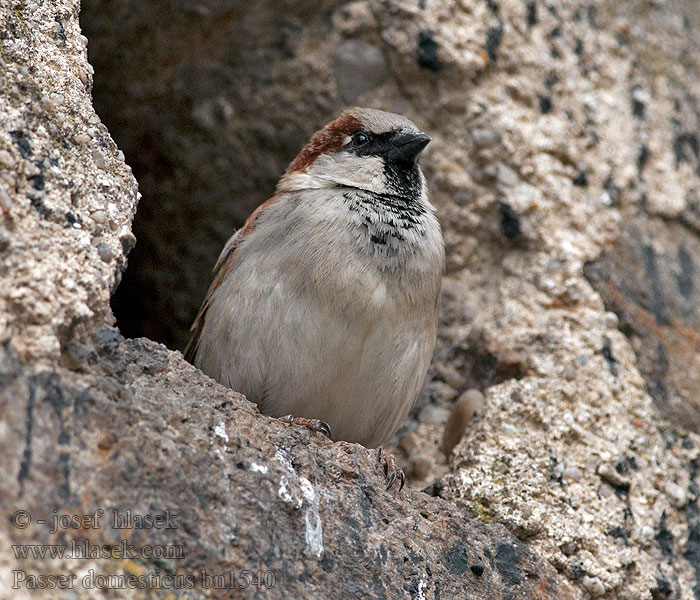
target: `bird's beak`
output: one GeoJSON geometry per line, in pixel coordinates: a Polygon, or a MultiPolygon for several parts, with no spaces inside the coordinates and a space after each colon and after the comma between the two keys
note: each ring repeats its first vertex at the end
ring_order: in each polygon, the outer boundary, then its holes
{"type": "Polygon", "coordinates": [[[429,135],[421,132],[406,132],[404,131],[397,134],[389,141],[386,156],[391,162],[405,162],[414,163],[423,150],[432,139],[429,135]]]}

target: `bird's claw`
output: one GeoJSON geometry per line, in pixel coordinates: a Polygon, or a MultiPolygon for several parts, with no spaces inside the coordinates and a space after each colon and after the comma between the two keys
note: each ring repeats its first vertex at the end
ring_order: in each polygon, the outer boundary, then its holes
{"type": "Polygon", "coordinates": [[[384,459],[384,470],[388,483],[386,489],[387,491],[393,486],[397,479],[400,481],[399,493],[403,489],[406,479],[404,471],[397,466],[395,458],[392,454],[384,454],[382,446],[378,448],[378,462],[384,459]]]}
{"type": "Polygon", "coordinates": [[[325,422],[318,419],[311,419],[303,417],[296,417],[291,414],[281,418],[281,420],[288,423],[305,427],[313,431],[322,433],[330,439],[331,439],[331,427],[325,422]]]}

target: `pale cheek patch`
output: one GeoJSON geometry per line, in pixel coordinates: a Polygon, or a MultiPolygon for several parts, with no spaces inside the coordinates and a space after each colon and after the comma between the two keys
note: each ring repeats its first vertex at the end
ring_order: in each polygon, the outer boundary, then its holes
{"type": "Polygon", "coordinates": [[[358,157],[342,150],[335,153],[320,156],[308,170],[310,176],[338,185],[354,187],[381,194],[389,191],[383,184],[384,160],[380,157],[374,156],[358,157]]]}
{"type": "Polygon", "coordinates": [[[384,162],[382,158],[377,156],[366,156],[360,157],[347,153],[338,153],[335,157],[335,168],[337,173],[343,173],[360,183],[366,183],[375,182],[382,174],[384,170],[384,162]]]}

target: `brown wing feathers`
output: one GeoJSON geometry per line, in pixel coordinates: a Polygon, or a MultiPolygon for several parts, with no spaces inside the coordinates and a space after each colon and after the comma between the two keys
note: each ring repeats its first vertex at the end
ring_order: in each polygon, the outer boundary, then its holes
{"type": "Polygon", "coordinates": [[[225,245],[214,267],[214,276],[201,307],[190,329],[192,334],[184,352],[184,356],[187,361],[192,363],[195,357],[207,310],[213,294],[228,274],[231,268],[235,251],[248,234],[254,229],[261,212],[264,208],[276,200],[278,196],[273,196],[254,210],[246,221],[243,227],[234,233],[225,245]]]}

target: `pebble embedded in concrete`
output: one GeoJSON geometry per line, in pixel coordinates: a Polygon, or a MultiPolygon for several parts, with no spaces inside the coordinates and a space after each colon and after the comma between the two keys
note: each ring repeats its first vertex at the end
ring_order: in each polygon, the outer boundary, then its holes
{"type": "Polygon", "coordinates": [[[677,508],[682,508],[687,502],[687,497],[686,490],[679,485],[673,482],[667,482],[665,487],[665,491],[666,495],[673,506],[677,508]]]}
{"type": "Polygon", "coordinates": [[[597,470],[599,476],[612,485],[616,487],[620,486],[629,485],[629,479],[618,472],[612,464],[608,463],[601,463],[597,470]]]}
{"type": "Polygon", "coordinates": [[[520,178],[516,171],[510,167],[504,164],[499,164],[497,168],[497,172],[496,176],[499,183],[507,187],[511,187],[516,185],[520,180],[520,178]]]}
{"type": "Polygon", "coordinates": [[[578,549],[578,545],[576,542],[572,541],[562,545],[561,550],[565,555],[570,556],[574,555],[578,549]]]}
{"type": "Polygon", "coordinates": [[[477,147],[488,148],[494,146],[500,143],[501,139],[500,135],[496,132],[492,130],[479,128],[475,128],[471,130],[471,136],[474,143],[477,147]]]}
{"type": "Polygon", "coordinates": [[[618,327],[619,323],[619,317],[613,312],[609,311],[604,314],[604,326],[609,329],[614,329],[618,327]]]}
{"type": "Polygon", "coordinates": [[[105,159],[101,152],[97,149],[93,149],[92,156],[96,166],[103,170],[107,170],[107,164],[105,159]]]}
{"type": "Polygon", "coordinates": [[[444,430],[442,444],[443,451],[449,456],[454,448],[462,438],[467,427],[472,420],[484,409],[485,399],[483,395],[479,390],[472,389],[464,392],[454,404],[451,411],[444,430]]]}
{"type": "Polygon", "coordinates": [[[0,230],[0,252],[4,252],[10,246],[11,240],[10,236],[8,232],[4,230],[0,230]]]}
{"type": "Polygon", "coordinates": [[[571,467],[566,467],[562,473],[562,477],[569,480],[574,481],[578,481],[582,479],[583,474],[582,470],[574,466],[569,466],[571,467]]]}
{"type": "Polygon", "coordinates": [[[593,577],[586,575],[582,578],[582,584],[585,589],[594,597],[602,596],[605,592],[605,587],[603,583],[599,577],[593,577]]]}
{"type": "Polygon", "coordinates": [[[345,103],[352,103],[360,96],[381,84],[387,78],[387,71],[386,62],[380,49],[361,40],[348,40],[341,43],[336,50],[334,57],[334,72],[339,93],[345,103]]]}
{"type": "Polygon", "coordinates": [[[12,205],[12,202],[9,195],[5,190],[3,186],[0,186],[0,210],[5,211],[9,211],[12,205]]]}
{"type": "Polygon", "coordinates": [[[8,167],[9,168],[13,168],[17,164],[11,153],[5,150],[0,150],[0,166],[8,167]]]}
{"type": "Polygon", "coordinates": [[[656,532],[654,528],[648,525],[646,525],[641,528],[640,535],[643,540],[647,542],[651,542],[656,536],[656,532]]]}
{"type": "Polygon", "coordinates": [[[101,259],[105,262],[110,262],[113,258],[113,254],[111,250],[108,245],[104,243],[100,243],[97,247],[97,252],[101,259]]]}
{"type": "Polygon", "coordinates": [[[562,373],[563,377],[568,380],[571,381],[575,379],[576,378],[577,370],[573,365],[567,365],[564,369],[562,373]]]}
{"type": "Polygon", "coordinates": [[[637,87],[632,91],[632,97],[635,101],[645,105],[649,103],[651,99],[650,93],[641,88],[637,87]]]}
{"type": "Polygon", "coordinates": [[[106,211],[99,210],[95,211],[91,214],[91,218],[97,223],[102,224],[106,222],[107,216],[105,212],[106,211]]]}

